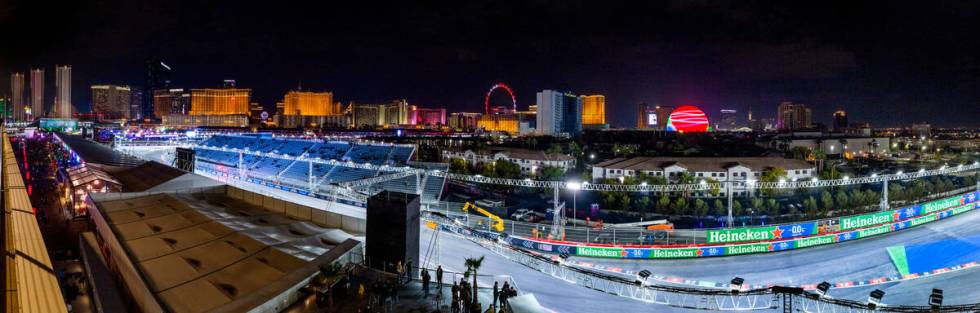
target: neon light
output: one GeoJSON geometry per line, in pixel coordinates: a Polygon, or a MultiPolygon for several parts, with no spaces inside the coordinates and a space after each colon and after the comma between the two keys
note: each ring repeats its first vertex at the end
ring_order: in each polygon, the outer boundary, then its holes
{"type": "Polygon", "coordinates": [[[666,129],[669,131],[676,131],[684,133],[691,132],[703,132],[708,131],[709,125],[707,117],[702,110],[694,106],[685,105],[677,108],[670,114],[666,129]]]}
{"type": "Polygon", "coordinates": [[[517,111],[516,102],[516,98],[511,88],[507,85],[503,83],[497,83],[490,88],[485,97],[485,114],[490,114],[489,102],[489,98],[493,91],[499,88],[504,89],[511,97],[512,102],[513,106],[513,110],[516,112],[517,111]]]}

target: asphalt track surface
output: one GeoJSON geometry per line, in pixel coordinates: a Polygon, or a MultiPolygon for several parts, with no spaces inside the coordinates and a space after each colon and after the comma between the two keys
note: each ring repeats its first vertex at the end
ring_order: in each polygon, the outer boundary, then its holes
{"type": "MultiPolygon", "coordinates": [[[[575,260],[617,267],[636,271],[646,269],[657,274],[691,279],[727,282],[737,275],[753,285],[766,284],[789,285],[813,284],[821,282],[860,281],[883,277],[895,277],[899,275],[886,250],[888,246],[927,243],[942,240],[960,240],[973,247],[966,255],[960,254],[953,261],[957,263],[963,260],[980,261],[980,216],[980,209],[962,215],[891,234],[843,243],[775,253],[698,259],[670,260],[626,260],[571,257],[575,260]]],[[[510,261],[470,241],[444,233],[441,238],[443,264],[460,267],[466,257],[486,255],[482,272],[491,275],[511,275],[522,291],[533,294],[544,307],[559,312],[631,312],[639,310],[651,312],[692,312],[696,311],[642,302],[608,294],[560,280],[510,261]]],[[[925,305],[932,288],[944,289],[944,305],[980,302],[980,266],[957,271],[913,279],[870,286],[831,289],[829,296],[864,301],[872,289],[881,289],[887,292],[883,302],[889,305],[925,305]]],[[[425,255],[432,231],[425,229],[421,232],[421,255],[425,255]]],[[[945,258],[943,254],[936,254],[934,258],[945,258]]]]}
{"type": "MultiPolygon", "coordinates": [[[[890,246],[919,244],[945,240],[958,240],[972,247],[964,254],[959,254],[954,257],[936,253],[933,258],[950,258],[951,262],[960,264],[972,261],[980,261],[980,239],[975,235],[980,234],[980,210],[974,210],[962,215],[889,234],[836,244],[782,252],[715,258],[672,260],[622,260],[573,257],[571,259],[627,269],[635,271],[646,269],[656,274],[708,281],[727,282],[736,276],[744,278],[747,283],[754,285],[791,285],[814,284],[822,282],[863,281],[883,277],[896,277],[900,275],[885,249],[890,246]]],[[[866,301],[869,292],[877,288],[887,292],[883,303],[895,305],[925,305],[932,288],[944,289],[944,304],[960,304],[980,302],[980,266],[960,271],[873,286],[832,289],[829,294],[835,297],[866,301]]]]}

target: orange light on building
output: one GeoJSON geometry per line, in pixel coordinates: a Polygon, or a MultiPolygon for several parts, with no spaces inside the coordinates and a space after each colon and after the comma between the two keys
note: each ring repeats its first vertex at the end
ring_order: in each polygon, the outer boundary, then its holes
{"type": "Polygon", "coordinates": [[[582,104],[582,125],[601,125],[606,124],[605,107],[605,99],[604,95],[588,95],[584,96],[581,96],[582,104]]]}
{"type": "Polygon", "coordinates": [[[515,114],[484,114],[477,123],[477,128],[481,128],[485,131],[492,132],[504,132],[510,134],[518,134],[519,130],[519,117],[515,114]]]}
{"type": "Polygon", "coordinates": [[[226,88],[221,89],[191,89],[191,106],[190,115],[248,115],[251,89],[226,88]]]}
{"type": "Polygon", "coordinates": [[[284,102],[283,113],[285,115],[318,116],[338,115],[343,113],[339,103],[335,103],[331,92],[290,91],[284,97],[283,104],[284,102]]]}

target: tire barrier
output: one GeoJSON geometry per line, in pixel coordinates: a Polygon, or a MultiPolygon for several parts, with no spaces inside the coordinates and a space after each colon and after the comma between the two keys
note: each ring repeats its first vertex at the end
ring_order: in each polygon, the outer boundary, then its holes
{"type": "Polygon", "coordinates": [[[747,243],[670,248],[617,247],[603,247],[539,241],[525,238],[511,237],[503,238],[506,242],[513,246],[536,251],[585,257],[634,259],[667,259],[715,257],[774,252],[813,247],[859,239],[898,231],[959,215],[979,207],[978,192],[971,192],[965,194],[888,211],[837,218],[841,231],[828,234],[817,234],[816,222],[761,227],[741,228],[721,230],[707,230],[709,238],[714,235],[716,241],[725,242],[732,240],[764,240],[747,243]]]}

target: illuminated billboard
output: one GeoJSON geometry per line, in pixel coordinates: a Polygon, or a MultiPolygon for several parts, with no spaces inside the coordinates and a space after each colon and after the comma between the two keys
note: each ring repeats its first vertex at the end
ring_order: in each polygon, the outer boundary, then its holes
{"type": "Polygon", "coordinates": [[[671,113],[667,123],[666,129],[669,131],[690,132],[704,132],[708,131],[709,123],[706,115],[702,110],[694,106],[686,105],[677,108],[671,113]]]}
{"type": "Polygon", "coordinates": [[[658,125],[658,123],[657,114],[654,112],[650,112],[652,113],[647,113],[647,125],[650,126],[654,126],[658,125]]]}

